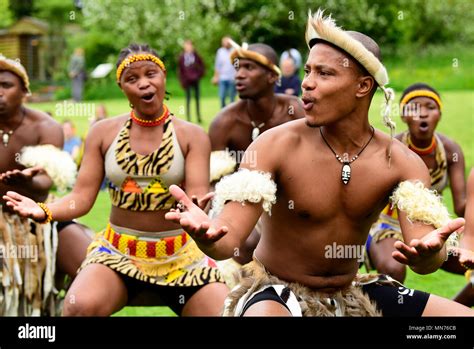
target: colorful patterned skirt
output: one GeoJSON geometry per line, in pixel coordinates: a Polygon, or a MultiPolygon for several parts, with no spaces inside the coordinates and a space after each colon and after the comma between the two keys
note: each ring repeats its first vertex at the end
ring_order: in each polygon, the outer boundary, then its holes
{"type": "Polygon", "coordinates": [[[115,226],[109,223],[106,229],[98,234],[88,248],[88,254],[81,266],[80,271],[89,264],[98,263],[104,265],[121,274],[146,283],[164,286],[201,286],[215,282],[225,282],[220,273],[214,260],[205,255],[187,233],[180,230],[167,231],[156,233],[146,233],[126,228],[115,226]]]}
{"type": "Polygon", "coordinates": [[[390,238],[403,241],[403,237],[398,219],[398,212],[396,207],[392,209],[389,203],[382,211],[378,219],[371,227],[366,245],[364,260],[364,264],[367,270],[368,271],[375,270],[371,262],[369,253],[371,245],[385,239],[390,238]]]}

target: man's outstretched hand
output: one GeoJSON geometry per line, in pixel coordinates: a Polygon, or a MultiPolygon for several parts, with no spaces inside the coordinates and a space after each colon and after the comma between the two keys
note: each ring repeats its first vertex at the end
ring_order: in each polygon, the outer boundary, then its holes
{"type": "Polygon", "coordinates": [[[214,196],[214,192],[210,192],[198,199],[197,196],[193,195],[191,199],[193,203],[203,210],[203,211],[208,212],[210,208],[210,203],[212,199],[214,196]]]}
{"type": "Polygon", "coordinates": [[[204,244],[211,244],[217,241],[227,234],[228,228],[224,226],[217,229],[211,226],[211,221],[205,212],[187,196],[185,192],[179,187],[173,184],[169,189],[170,192],[178,202],[180,207],[176,209],[171,209],[165,216],[166,219],[181,225],[184,230],[197,242],[204,244]]]}
{"type": "Polygon", "coordinates": [[[43,221],[46,217],[45,213],[41,207],[33,200],[27,197],[12,191],[8,191],[3,197],[5,201],[7,206],[12,210],[21,216],[26,218],[30,218],[37,221],[43,221]]]}
{"type": "Polygon", "coordinates": [[[0,181],[7,185],[13,186],[14,185],[23,185],[27,184],[32,181],[33,177],[40,173],[44,173],[44,170],[38,166],[33,167],[21,170],[17,169],[5,172],[0,174],[0,181]]]}
{"type": "Polygon", "coordinates": [[[401,241],[396,241],[394,245],[397,251],[392,252],[392,257],[401,263],[413,266],[418,264],[422,264],[425,259],[435,256],[440,251],[451,234],[459,230],[464,226],[465,222],[464,218],[456,218],[444,226],[429,233],[420,239],[413,239],[408,245],[401,241]]]}
{"type": "Polygon", "coordinates": [[[474,269],[474,252],[470,250],[463,248],[458,247],[453,249],[451,254],[457,257],[459,262],[464,268],[469,269],[474,269]]]}

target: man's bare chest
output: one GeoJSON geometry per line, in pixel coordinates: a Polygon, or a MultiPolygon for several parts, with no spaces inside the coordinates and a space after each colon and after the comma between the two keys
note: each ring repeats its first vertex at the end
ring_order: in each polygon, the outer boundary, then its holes
{"type": "Polygon", "coordinates": [[[2,173],[8,170],[23,168],[19,162],[21,154],[22,149],[26,146],[33,146],[39,144],[39,135],[35,134],[35,131],[29,127],[26,127],[20,131],[22,132],[13,133],[10,138],[7,146],[0,142],[0,170],[2,173]]]}
{"type": "Polygon", "coordinates": [[[387,202],[388,197],[392,191],[397,179],[384,162],[371,159],[359,159],[351,165],[351,178],[345,185],[342,179],[343,165],[332,158],[315,156],[309,158],[305,161],[298,161],[299,156],[289,157],[287,163],[283,165],[277,179],[279,205],[286,206],[290,212],[303,218],[323,221],[338,216],[343,216],[350,219],[364,220],[377,215],[387,202]]]}
{"type": "Polygon", "coordinates": [[[287,115],[274,118],[264,123],[255,122],[251,125],[250,120],[244,122],[240,120],[234,124],[232,128],[228,132],[228,139],[227,143],[229,150],[240,151],[245,151],[251,143],[263,133],[275,127],[283,124],[291,120],[288,115],[287,115]]]}

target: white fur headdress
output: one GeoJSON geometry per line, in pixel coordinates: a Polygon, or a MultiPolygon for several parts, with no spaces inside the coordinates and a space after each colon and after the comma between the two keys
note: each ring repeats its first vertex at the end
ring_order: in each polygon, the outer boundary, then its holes
{"type": "Polygon", "coordinates": [[[19,60],[14,60],[6,58],[5,56],[0,53],[0,70],[4,70],[9,71],[17,75],[22,81],[27,91],[27,95],[31,95],[29,78],[25,68],[24,67],[20,62],[19,60]]]}
{"type": "Polygon", "coordinates": [[[244,58],[252,60],[264,66],[273,71],[280,77],[283,75],[279,67],[268,59],[268,58],[258,52],[252,51],[248,49],[248,43],[244,42],[241,46],[234,41],[229,38],[229,41],[234,49],[231,54],[230,59],[233,64],[236,58],[244,58]]]}
{"type": "Polygon", "coordinates": [[[306,41],[309,47],[312,48],[311,41],[315,39],[320,39],[328,42],[340,48],[351,55],[356,60],[371,74],[380,86],[385,86],[389,81],[388,75],[386,69],[376,56],[371,52],[360,42],[353,38],[342,29],[336,25],[335,20],[330,16],[324,17],[324,10],[318,9],[313,18],[310,11],[306,32],[306,41]]]}
{"type": "MultiPolygon", "coordinates": [[[[395,97],[393,89],[386,87],[389,82],[388,74],[386,69],[379,59],[360,42],[352,37],[345,31],[336,25],[335,21],[331,15],[324,17],[324,11],[320,9],[312,16],[310,10],[305,36],[308,47],[311,48],[314,44],[314,40],[322,40],[330,43],[338,47],[349,54],[367,70],[375,80],[384,93],[385,101],[383,108],[383,121],[385,125],[390,128],[390,132],[392,137],[395,129],[395,124],[391,119],[391,104],[395,97]]],[[[389,148],[389,162],[391,153],[389,148]]]]}

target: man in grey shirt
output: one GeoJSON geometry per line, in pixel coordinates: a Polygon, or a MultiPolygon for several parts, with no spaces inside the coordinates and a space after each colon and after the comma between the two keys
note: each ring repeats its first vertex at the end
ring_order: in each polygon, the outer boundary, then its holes
{"type": "Polygon", "coordinates": [[[230,97],[230,102],[234,101],[236,92],[235,88],[234,77],[235,73],[235,69],[231,61],[230,56],[232,49],[231,44],[228,37],[223,37],[221,42],[222,46],[217,51],[215,62],[215,68],[214,75],[212,79],[213,84],[218,84],[219,90],[219,96],[221,103],[221,108],[225,107],[227,95],[230,97]]]}
{"type": "Polygon", "coordinates": [[[86,79],[85,68],[84,50],[81,48],[76,48],[72,57],[71,58],[69,66],[69,75],[72,81],[72,87],[71,85],[72,92],[72,96],[74,101],[78,102],[82,100],[83,94],[84,84],[86,79]]]}

